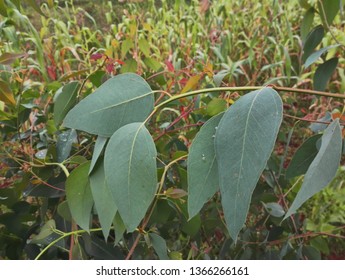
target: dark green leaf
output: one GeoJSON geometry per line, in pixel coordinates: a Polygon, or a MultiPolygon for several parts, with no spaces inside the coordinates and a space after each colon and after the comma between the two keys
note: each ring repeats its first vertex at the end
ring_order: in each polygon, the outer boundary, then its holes
{"type": "Polygon", "coordinates": [[[149,233],[149,238],[150,236],[152,246],[158,256],[160,260],[168,260],[170,259],[167,254],[167,248],[166,241],[160,236],[154,233],[149,233]]]}
{"type": "Polygon", "coordinates": [[[106,183],[105,178],[104,169],[104,165],[103,160],[96,165],[94,170],[90,176],[90,183],[91,189],[97,212],[102,229],[103,234],[106,240],[107,240],[111,226],[117,210],[112,194],[106,183]]]}
{"type": "Polygon", "coordinates": [[[307,10],[303,18],[300,29],[302,41],[304,42],[311,27],[314,19],[315,9],[313,8],[311,8],[307,10]]]}
{"type": "Polygon", "coordinates": [[[93,153],[90,168],[89,173],[90,175],[95,165],[96,164],[99,157],[103,150],[108,139],[109,138],[101,137],[103,136],[98,136],[96,141],[95,144],[93,153]]]}
{"type": "Polygon", "coordinates": [[[335,57],[328,60],[319,66],[318,67],[315,73],[313,81],[314,81],[314,89],[319,91],[323,91],[325,90],[330,79],[337,66],[338,62],[338,58],[335,57]]]}
{"type": "Polygon", "coordinates": [[[303,53],[302,60],[305,61],[312,53],[317,46],[318,46],[322,39],[324,35],[324,28],[321,26],[323,25],[318,25],[309,32],[305,41],[303,49],[303,53]]]}
{"type": "Polygon", "coordinates": [[[72,220],[72,216],[70,211],[69,206],[67,201],[62,201],[58,206],[57,211],[60,216],[65,220],[71,222],[72,220]]]}
{"type": "Polygon", "coordinates": [[[59,126],[69,111],[75,104],[77,99],[77,95],[80,85],[79,83],[74,81],[64,86],[58,91],[54,97],[54,121],[56,126],[59,126]]]}
{"type": "Polygon", "coordinates": [[[68,130],[63,132],[58,135],[57,140],[56,148],[57,150],[57,161],[61,163],[69,157],[72,147],[73,143],[77,141],[77,134],[75,130],[74,129],[70,129],[68,130]]]}
{"type": "Polygon", "coordinates": [[[315,52],[308,57],[304,65],[306,69],[308,67],[320,58],[325,52],[329,50],[337,47],[341,45],[339,44],[335,44],[337,45],[331,45],[323,48],[315,52]]]}
{"type": "Polygon", "coordinates": [[[302,252],[304,256],[305,257],[309,260],[321,260],[321,255],[320,251],[315,248],[311,246],[304,246],[302,252]]]}
{"type": "Polygon", "coordinates": [[[320,236],[313,238],[310,242],[311,246],[312,246],[321,252],[326,255],[329,255],[330,252],[327,240],[328,240],[327,238],[320,236]]]}
{"type": "Polygon", "coordinates": [[[287,179],[302,175],[306,173],[310,165],[316,156],[318,152],[317,143],[320,139],[322,134],[318,134],[310,137],[300,146],[294,155],[286,171],[285,175],[287,179]]]}
{"type": "Polygon", "coordinates": [[[323,134],[320,150],[309,167],[304,179],[302,186],[297,195],[290,208],[285,216],[285,219],[295,212],[304,202],[328,185],[335,176],[339,166],[342,148],[342,142],[341,129],[339,123],[339,119],[337,119],[330,124],[323,134]]]}
{"type": "Polygon", "coordinates": [[[326,29],[331,25],[335,17],[338,13],[340,10],[341,4],[341,0],[319,0],[317,1],[319,13],[322,21],[326,29]]]}
{"type": "Polygon", "coordinates": [[[212,197],[219,188],[218,170],[214,145],[214,139],[217,127],[223,115],[223,113],[208,120],[202,127],[191,145],[187,163],[188,174],[188,212],[190,218],[194,217],[208,200],[212,197]]]}
{"type": "Polygon", "coordinates": [[[153,110],[154,98],[151,88],[140,76],[130,73],[116,76],[108,80],[92,94],[88,96],[73,108],[67,115],[64,121],[64,126],[86,131],[90,133],[100,135],[105,137],[109,137],[119,128],[129,123],[144,121],[153,110]]]}
{"type": "Polygon", "coordinates": [[[280,97],[275,90],[268,88],[265,88],[246,94],[233,104],[225,113],[219,124],[216,134],[215,141],[216,158],[218,164],[220,188],[225,219],[231,237],[236,240],[239,232],[243,226],[248,212],[252,194],[272,152],[282,119],[282,102],[280,97]]]}
{"type": "Polygon", "coordinates": [[[110,139],[105,152],[105,172],[107,184],[112,193],[119,212],[128,232],[134,231],[144,216],[154,197],[157,186],[156,157],[157,153],[153,140],[147,129],[145,128],[144,123],[132,123],[122,127],[114,133],[110,139]]]}
{"type": "Polygon", "coordinates": [[[86,252],[97,260],[120,260],[124,259],[123,256],[122,252],[116,247],[109,243],[106,243],[104,240],[100,239],[94,235],[84,234],[82,236],[85,245],[84,247],[86,252]]]}
{"type": "Polygon", "coordinates": [[[66,196],[71,213],[73,218],[78,225],[85,230],[89,232],[90,220],[90,216],[93,205],[93,200],[89,181],[88,174],[90,163],[90,161],[79,166],[73,170],[67,179],[66,184],[66,196]]]}

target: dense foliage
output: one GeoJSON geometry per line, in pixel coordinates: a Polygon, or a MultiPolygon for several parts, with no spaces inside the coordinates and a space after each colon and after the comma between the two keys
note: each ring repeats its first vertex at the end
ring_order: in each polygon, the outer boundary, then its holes
{"type": "Polygon", "coordinates": [[[345,257],[344,231],[345,227],[344,173],[342,157],[345,150],[343,133],[345,88],[344,58],[345,38],[341,28],[345,22],[343,0],[260,1],[210,1],[206,0],[150,1],[33,1],[0,0],[0,128],[1,132],[0,185],[0,258],[7,259],[340,259],[345,257]]]}

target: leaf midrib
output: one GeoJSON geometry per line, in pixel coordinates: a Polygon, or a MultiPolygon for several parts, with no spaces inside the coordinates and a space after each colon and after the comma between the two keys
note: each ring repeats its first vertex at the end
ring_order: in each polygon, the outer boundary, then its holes
{"type": "Polygon", "coordinates": [[[238,198],[237,194],[239,193],[239,184],[241,176],[242,170],[243,161],[244,155],[244,148],[246,145],[246,139],[248,124],[249,118],[251,114],[252,109],[255,102],[260,93],[261,93],[262,89],[260,89],[254,98],[252,102],[247,115],[247,119],[246,119],[244,135],[243,140],[244,138],[243,143],[241,151],[241,155],[240,168],[238,177],[236,185],[235,207],[235,213],[234,218],[235,222],[233,223],[237,225],[237,204],[238,198]]]}
{"type": "Polygon", "coordinates": [[[119,103],[114,104],[107,107],[104,107],[100,109],[90,112],[90,114],[92,114],[102,111],[110,109],[115,108],[124,104],[126,104],[134,101],[138,99],[143,98],[153,93],[152,91],[149,92],[144,94],[130,99],[127,99],[119,103]]]}

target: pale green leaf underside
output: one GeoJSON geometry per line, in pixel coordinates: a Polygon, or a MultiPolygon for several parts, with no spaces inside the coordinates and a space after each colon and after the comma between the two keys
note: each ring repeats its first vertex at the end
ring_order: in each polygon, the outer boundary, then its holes
{"type": "Polygon", "coordinates": [[[208,200],[212,197],[219,188],[218,170],[215,152],[214,141],[216,129],[224,113],[221,113],[208,120],[202,127],[195,138],[190,148],[187,162],[188,176],[188,210],[189,218],[194,217],[208,200]]]}
{"type": "Polygon", "coordinates": [[[134,231],[144,216],[154,197],[157,186],[156,159],[157,152],[152,138],[143,123],[132,123],[122,127],[114,133],[110,139],[105,152],[105,171],[106,181],[112,193],[119,212],[128,232],[134,231]]]}
{"type": "Polygon", "coordinates": [[[66,182],[66,196],[71,213],[74,220],[79,226],[85,230],[89,231],[90,218],[91,212],[93,205],[93,201],[88,175],[88,171],[90,166],[90,162],[86,162],[78,167],[72,171],[66,182]]]}
{"type": "Polygon", "coordinates": [[[249,208],[252,194],[261,175],[272,152],[282,119],[282,102],[280,97],[275,90],[269,88],[266,88],[246,94],[242,97],[226,111],[218,126],[215,139],[215,147],[219,173],[219,180],[222,199],[222,204],[226,223],[231,237],[236,240],[239,232],[244,225],[249,208]]]}
{"type": "Polygon", "coordinates": [[[96,91],[85,98],[74,107],[67,115],[63,124],[66,127],[74,128],[80,130],[90,133],[106,137],[110,137],[116,130],[125,125],[131,123],[144,121],[153,110],[154,100],[153,92],[150,87],[144,79],[137,75],[132,73],[128,73],[115,76],[107,81],[99,87],[96,91]]]}
{"type": "Polygon", "coordinates": [[[285,218],[289,217],[292,214],[308,199],[328,185],[335,176],[339,166],[342,149],[342,143],[341,130],[338,118],[328,126],[323,135],[320,150],[309,167],[304,179],[302,186],[297,195],[286,215],[285,218]]]}
{"type": "Polygon", "coordinates": [[[103,161],[101,161],[95,166],[94,170],[90,176],[90,183],[91,189],[97,212],[102,229],[103,234],[106,241],[111,227],[111,226],[117,210],[116,204],[115,203],[111,192],[107,185],[105,180],[104,165],[103,161]]]}

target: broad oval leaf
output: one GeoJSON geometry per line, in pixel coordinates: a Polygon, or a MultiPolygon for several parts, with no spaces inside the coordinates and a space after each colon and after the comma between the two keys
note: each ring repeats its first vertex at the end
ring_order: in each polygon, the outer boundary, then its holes
{"type": "Polygon", "coordinates": [[[304,202],[328,185],[335,176],[339,166],[342,149],[342,141],[341,130],[338,118],[334,122],[332,122],[324,132],[322,139],[320,150],[311,164],[304,178],[304,181],[301,188],[298,193],[290,208],[285,216],[285,219],[295,212],[304,202]]]}
{"type": "Polygon", "coordinates": [[[317,146],[317,144],[321,137],[321,134],[317,134],[312,136],[305,141],[298,149],[294,155],[286,171],[285,177],[288,179],[301,175],[305,174],[307,171],[310,165],[316,156],[319,150],[317,146]]]}
{"type": "Polygon", "coordinates": [[[150,87],[144,79],[137,75],[132,73],[118,75],[108,80],[93,93],[85,98],[71,110],[70,110],[65,119],[63,125],[72,128],[85,131],[92,134],[100,135],[106,137],[110,137],[116,130],[125,125],[131,123],[144,121],[153,110],[154,100],[153,92],[150,87]]]}
{"type": "Polygon", "coordinates": [[[67,179],[66,184],[66,196],[71,213],[73,218],[78,225],[85,230],[89,232],[90,220],[90,216],[93,205],[93,200],[89,182],[88,173],[90,165],[90,162],[86,162],[73,170],[67,179]]]}
{"type": "Polygon", "coordinates": [[[216,133],[215,142],[216,157],[219,171],[219,179],[222,203],[226,223],[231,237],[236,240],[239,232],[244,225],[249,208],[252,194],[261,175],[272,152],[282,119],[282,102],[280,97],[275,90],[268,88],[263,89],[251,92],[241,98],[226,111],[220,122],[216,133]]]}
{"type": "Polygon", "coordinates": [[[319,44],[321,42],[324,35],[324,29],[322,25],[319,25],[317,26],[311,30],[307,36],[306,40],[303,47],[303,53],[302,60],[305,61],[310,55],[313,51],[319,44]]]}
{"type": "Polygon", "coordinates": [[[188,190],[188,210],[189,218],[194,217],[208,200],[212,197],[219,188],[218,169],[215,152],[214,140],[217,127],[224,113],[222,113],[209,119],[201,128],[194,140],[190,148],[187,162],[188,190]]]}
{"type": "Polygon", "coordinates": [[[105,180],[104,164],[101,160],[96,166],[90,176],[90,182],[91,190],[97,212],[102,229],[103,234],[106,240],[107,240],[112,223],[114,218],[117,211],[117,208],[115,203],[111,192],[105,180]]]}
{"type": "Polygon", "coordinates": [[[323,91],[326,89],[328,82],[330,79],[337,66],[338,62],[338,59],[339,58],[335,57],[328,60],[322,64],[318,66],[317,70],[315,72],[313,81],[314,83],[314,89],[319,91],[323,91]]]}
{"type": "Polygon", "coordinates": [[[67,114],[70,109],[76,104],[77,97],[77,93],[80,87],[79,83],[74,81],[68,84],[67,84],[57,91],[57,92],[54,97],[54,122],[56,126],[59,126],[67,114]]]}
{"type": "Polygon", "coordinates": [[[112,193],[119,212],[128,232],[134,231],[144,216],[154,197],[157,186],[156,157],[157,153],[152,137],[144,125],[144,123],[132,123],[124,126],[117,130],[110,139],[105,152],[105,171],[106,181],[112,193]]]}

